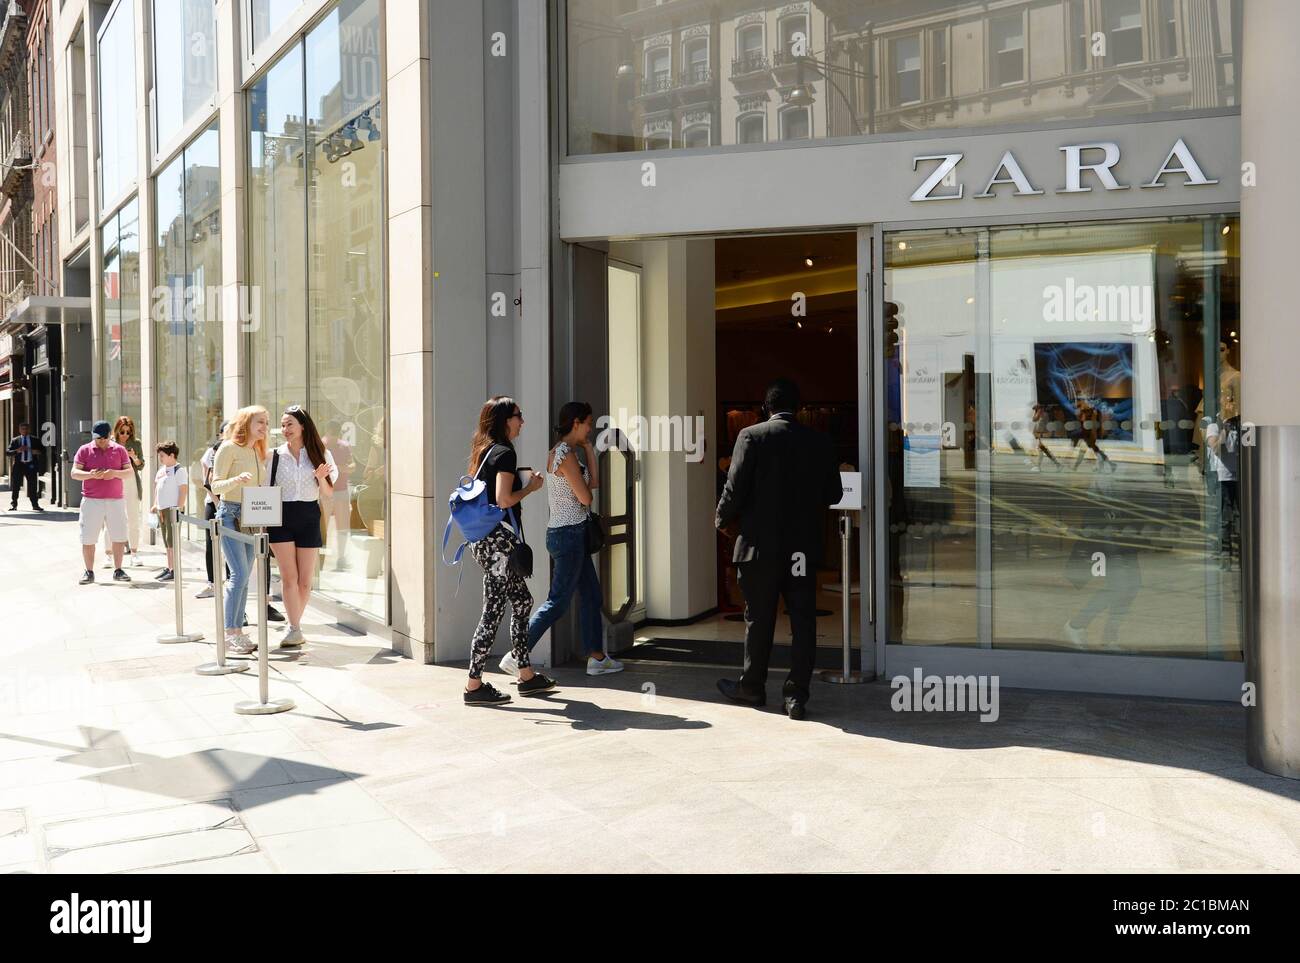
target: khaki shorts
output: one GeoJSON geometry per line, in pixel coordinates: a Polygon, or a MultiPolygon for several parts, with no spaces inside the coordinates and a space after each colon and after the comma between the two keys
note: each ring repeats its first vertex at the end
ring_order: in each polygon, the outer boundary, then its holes
{"type": "Polygon", "coordinates": [[[102,529],[106,526],[111,542],[126,543],[128,529],[126,504],[124,498],[110,499],[90,498],[82,497],[79,517],[81,545],[93,545],[102,529]]]}

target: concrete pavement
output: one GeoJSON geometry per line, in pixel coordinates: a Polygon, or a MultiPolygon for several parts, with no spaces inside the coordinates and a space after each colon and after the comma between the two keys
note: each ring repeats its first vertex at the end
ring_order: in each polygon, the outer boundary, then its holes
{"type": "Polygon", "coordinates": [[[254,676],[200,677],[193,666],[212,659],[212,602],[194,600],[203,555],[187,554],[187,625],[206,634],[205,642],[165,646],[154,640],[172,624],[172,590],[151,581],[161,564],[131,571],[136,583],[81,586],[74,514],[0,514],[0,868],[8,872],[288,872],[497,871],[650,872],[701,871],[1300,871],[1300,784],[1264,775],[1244,764],[1244,712],[1234,706],[1003,690],[999,721],[981,724],[974,715],[894,713],[887,684],[840,688],[817,683],[808,721],[795,724],[779,713],[774,684],[766,712],[721,703],[713,686],[719,669],[639,665],[620,675],[590,678],[578,667],[557,668],[558,692],[498,709],[468,709],[460,701],[464,667],[420,665],[391,653],[381,639],[354,635],[308,612],[304,654],[272,653],[271,695],[293,697],[297,710],[274,716],[237,716],[233,703],[256,694],[254,676]]]}

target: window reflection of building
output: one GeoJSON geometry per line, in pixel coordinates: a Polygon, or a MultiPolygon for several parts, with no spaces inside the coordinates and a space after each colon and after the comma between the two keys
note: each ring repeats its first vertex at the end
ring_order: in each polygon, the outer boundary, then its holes
{"type": "Polygon", "coordinates": [[[381,98],[379,0],[344,0],[267,71],[250,96],[249,215],[250,276],[260,294],[261,322],[251,333],[252,398],[276,411],[291,403],[305,404],[318,424],[357,466],[329,512],[334,538],[325,545],[318,585],[326,594],[381,616],[385,614],[387,467],[384,442],[383,277],[383,211],[382,152],[385,120],[381,98]]]}
{"type": "MultiPolygon", "coordinates": [[[[154,434],[160,439],[177,441],[181,462],[198,478],[198,461],[217,434],[222,418],[221,348],[221,243],[219,133],[215,123],[193,140],[154,180],[157,238],[153,295],[149,300],[154,326],[154,354],[157,418],[154,434]]],[[[202,494],[200,486],[190,486],[195,509],[202,494]]]]}
{"type": "Polygon", "coordinates": [[[763,137],[785,140],[782,109],[794,105],[808,110],[808,136],[813,138],[1062,120],[1232,106],[1237,104],[1237,28],[1242,0],[1062,0],[1003,4],[991,10],[974,0],[873,2],[866,0],[797,0],[785,3],[738,0],[567,0],[570,151],[584,153],[755,142],[760,128],[750,115],[764,113],[763,137]],[[710,138],[687,134],[683,114],[707,108],[712,114],[710,138]]]}
{"type": "Polygon", "coordinates": [[[1215,216],[1104,223],[918,231],[894,236],[887,242],[886,296],[899,305],[899,358],[887,368],[891,642],[968,646],[983,638],[1000,647],[1241,659],[1240,554],[1235,515],[1235,385],[1232,353],[1240,337],[1237,219],[1215,216]],[[1093,568],[1104,557],[1105,578],[1093,568]]]}

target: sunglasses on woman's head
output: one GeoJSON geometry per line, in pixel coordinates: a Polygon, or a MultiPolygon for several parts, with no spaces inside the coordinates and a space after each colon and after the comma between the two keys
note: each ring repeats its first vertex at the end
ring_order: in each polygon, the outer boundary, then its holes
{"type": "Polygon", "coordinates": [[[288,406],[284,409],[284,413],[289,414],[299,414],[304,412],[303,407],[297,404],[288,406]]]}

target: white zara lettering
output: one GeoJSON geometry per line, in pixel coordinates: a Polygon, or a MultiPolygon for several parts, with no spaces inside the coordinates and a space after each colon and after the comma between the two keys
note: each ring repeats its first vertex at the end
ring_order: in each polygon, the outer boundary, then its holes
{"type": "Polygon", "coordinates": [[[69,900],[56,900],[50,906],[51,914],[50,931],[54,934],[74,935],[79,934],[130,934],[134,943],[148,943],[151,939],[151,900],[81,900],[78,893],[73,892],[69,900]]]}
{"type": "MultiPolygon", "coordinates": [[[[1121,149],[1116,142],[1093,142],[1063,146],[1058,149],[1064,156],[1065,185],[1055,192],[1059,194],[1092,192],[1094,188],[1085,178],[1089,174],[1107,191],[1129,190],[1132,185],[1121,183],[1114,172],[1121,160],[1121,149]]],[[[937,165],[909,197],[914,202],[956,200],[964,198],[964,184],[954,176],[964,157],[962,152],[914,156],[912,170],[916,171],[922,162],[937,161],[937,165]],[[956,185],[956,192],[934,193],[940,184],[956,185]]],[[[1185,139],[1179,137],[1150,180],[1138,185],[1144,189],[1164,188],[1167,175],[1181,174],[1187,187],[1212,186],[1220,183],[1217,178],[1208,177],[1196,159],[1185,139]]],[[[982,192],[972,195],[976,200],[997,197],[996,187],[1003,185],[1015,187],[1010,196],[1037,196],[1045,193],[1032,183],[1012,150],[1006,150],[995,165],[982,192]]]]}

